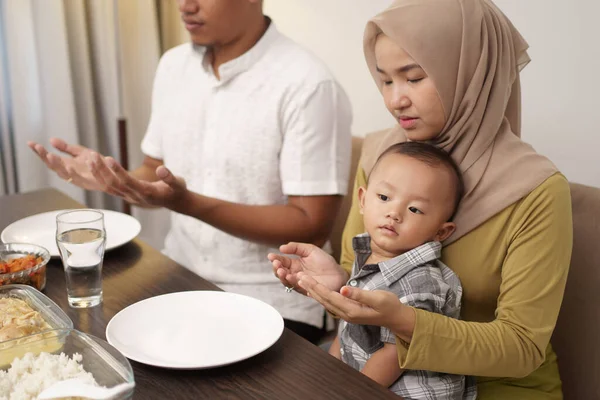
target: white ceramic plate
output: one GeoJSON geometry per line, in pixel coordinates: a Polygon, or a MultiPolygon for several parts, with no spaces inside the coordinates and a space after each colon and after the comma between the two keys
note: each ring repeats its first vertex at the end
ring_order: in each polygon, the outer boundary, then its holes
{"type": "MultiPolygon", "coordinates": [[[[56,243],[56,216],[66,210],[59,210],[33,215],[17,221],[6,227],[1,233],[0,238],[4,243],[31,243],[44,247],[49,250],[51,257],[58,257],[59,253],[56,243]]],[[[111,250],[129,242],[137,236],[140,232],[141,226],[138,220],[131,216],[123,213],[109,210],[98,210],[104,212],[106,234],[107,234],[106,250],[111,250]]]]}
{"type": "Polygon", "coordinates": [[[107,341],[131,360],[154,366],[177,369],[201,369],[221,366],[244,360],[262,352],[274,344],[282,334],[284,325],[282,316],[271,306],[257,299],[233,293],[210,291],[191,291],[173,293],[150,298],[131,305],[118,313],[110,320],[106,330],[107,341]]]}

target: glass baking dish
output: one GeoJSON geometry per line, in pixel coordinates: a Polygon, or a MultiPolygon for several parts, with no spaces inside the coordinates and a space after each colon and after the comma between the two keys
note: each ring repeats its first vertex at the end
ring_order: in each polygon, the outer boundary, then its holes
{"type": "MultiPolygon", "coordinates": [[[[39,332],[2,341],[0,339],[0,368],[11,362],[15,357],[19,357],[23,355],[24,347],[16,345],[38,342],[40,338],[55,336],[54,330],[61,329],[73,329],[73,323],[60,307],[46,296],[31,286],[25,285],[6,285],[0,287],[0,298],[15,298],[23,301],[35,311],[37,311],[50,328],[39,332]]],[[[0,328],[2,328],[2,321],[0,318],[0,328]]]]}
{"type": "MultiPolygon", "coordinates": [[[[91,373],[98,384],[105,387],[112,387],[122,383],[134,383],[134,373],[128,360],[117,350],[105,341],[98,338],[73,329],[60,329],[52,332],[53,336],[47,337],[39,336],[38,340],[27,343],[18,344],[14,347],[22,355],[31,352],[36,355],[43,351],[55,354],[63,353],[71,358],[76,354],[80,354],[82,358],[81,364],[86,372],[91,373]]],[[[120,400],[132,398],[133,389],[115,398],[120,400]]],[[[2,369],[7,370],[11,365],[5,365],[2,369]]]]}

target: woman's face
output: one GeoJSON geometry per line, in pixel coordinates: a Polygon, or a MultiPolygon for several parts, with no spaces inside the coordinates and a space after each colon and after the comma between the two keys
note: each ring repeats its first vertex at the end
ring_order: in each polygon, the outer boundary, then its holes
{"type": "Polygon", "coordinates": [[[432,80],[411,56],[384,34],[380,34],[377,39],[375,47],[375,53],[377,68],[382,84],[382,91],[386,107],[405,131],[408,139],[412,141],[426,141],[435,138],[443,129],[446,119],[442,103],[432,80]]]}

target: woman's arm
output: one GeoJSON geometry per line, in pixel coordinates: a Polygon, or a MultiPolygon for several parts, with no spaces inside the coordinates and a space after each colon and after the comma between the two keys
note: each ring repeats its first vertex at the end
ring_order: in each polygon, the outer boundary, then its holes
{"type": "Polygon", "coordinates": [[[431,370],[458,374],[520,378],[529,375],[544,361],[545,351],[555,326],[563,296],[570,261],[572,242],[572,227],[570,193],[568,183],[562,175],[554,175],[525,199],[514,212],[510,235],[506,238],[510,243],[502,269],[502,281],[494,321],[486,323],[460,321],[415,309],[416,319],[410,346],[397,345],[401,368],[431,370]]]}
{"type": "Polygon", "coordinates": [[[381,291],[362,291],[355,288],[343,287],[338,294],[310,279],[301,280],[299,284],[331,312],[352,323],[387,326],[398,335],[397,348],[401,369],[428,370],[454,374],[518,378],[526,376],[538,368],[544,359],[546,349],[555,326],[563,296],[570,260],[572,241],[571,203],[568,183],[562,175],[557,174],[550,178],[527,197],[513,213],[513,225],[507,238],[510,242],[502,270],[502,282],[494,321],[485,323],[462,321],[398,304],[397,299],[381,291]]]}

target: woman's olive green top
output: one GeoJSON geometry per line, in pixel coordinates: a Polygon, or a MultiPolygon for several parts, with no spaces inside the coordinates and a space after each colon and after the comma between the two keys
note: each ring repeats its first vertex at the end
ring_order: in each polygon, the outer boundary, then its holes
{"type": "MultiPolygon", "coordinates": [[[[478,376],[478,400],[497,399],[562,399],[561,385],[556,357],[549,342],[555,325],[562,300],[569,266],[572,246],[572,223],[570,189],[566,178],[557,172],[524,198],[508,207],[480,226],[443,249],[442,259],[460,278],[463,288],[461,320],[416,309],[416,324],[411,342],[408,347],[396,341],[400,366],[405,369],[418,369],[478,376]]],[[[354,201],[344,231],[341,261],[344,268],[349,271],[354,257],[350,240],[365,229],[357,205],[354,201]]],[[[366,174],[359,167],[354,188],[366,185],[366,174]]]]}

